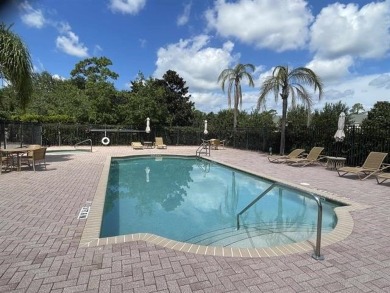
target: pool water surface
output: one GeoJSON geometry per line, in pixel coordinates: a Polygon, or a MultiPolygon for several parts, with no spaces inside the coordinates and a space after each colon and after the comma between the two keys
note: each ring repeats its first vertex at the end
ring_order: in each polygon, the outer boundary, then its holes
{"type": "MultiPolygon", "coordinates": [[[[112,158],[109,174],[101,228],[100,237],[107,237],[138,233],[149,233],[177,241],[202,245],[232,247],[267,247],[298,242],[315,237],[317,229],[317,204],[315,200],[303,192],[281,185],[275,187],[239,217],[240,223],[239,230],[237,224],[237,215],[241,211],[274,182],[216,163],[204,159],[193,157],[165,156],[159,157],[147,156],[128,158],[112,158]]],[[[338,221],[333,209],[342,205],[331,201],[323,201],[322,233],[331,232],[338,221]]]]}

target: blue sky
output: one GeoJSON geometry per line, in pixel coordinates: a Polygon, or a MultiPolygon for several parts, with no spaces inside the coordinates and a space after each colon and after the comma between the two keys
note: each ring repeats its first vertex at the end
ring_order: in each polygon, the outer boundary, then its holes
{"type": "MultiPolygon", "coordinates": [[[[1,19],[7,24],[13,24],[12,30],[22,38],[30,51],[35,72],[47,71],[57,77],[68,78],[76,63],[86,58],[105,56],[112,60],[113,65],[109,68],[121,76],[114,83],[118,90],[129,89],[129,83],[141,72],[147,77],[161,78],[167,70],[174,70],[186,81],[196,108],[204,112],[217,111],[228,108],[226,95],[217,82],[218,75],[224,68],[232,68],[238,63],[250,63],[256,66],[254,88],[243,87],[243,110],[251,112],[256,106],[260,86],[264,77],[269,76],[274,66],[287,65],[292,68],[303,66],[313,69],[324,81],[324,97],[320,102],[315,96],[313,107],[321,109],[326,102],[335,103],[341,101],[350,106],[360,102],[368,111],[376,101],[390,101],[390,1],[344,1],[310,0],[191,0],[48,0],[10,1],[1,7],[1,19]]],[[[275,102],[271,95],[266,103],[267,110],[275,109],[280,113],[281,101],[275,102]]]]}

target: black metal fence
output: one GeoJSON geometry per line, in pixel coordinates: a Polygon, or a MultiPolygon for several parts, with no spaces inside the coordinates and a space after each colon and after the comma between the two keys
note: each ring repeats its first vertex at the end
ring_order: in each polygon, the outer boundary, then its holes
{"type": "MultiPolygon", "coordinates": [[[[265,152],[269,152],[271,147],[273,153],[279,153],[280,141],[280,132],[275,128],[223,130],[210,128],[207,135],[203,134],[203,129],[191,127],[166,127],[162,128],[156,127],[152,128],[151,133],[147,133],[143,130],[131,129],[124,125],[98,125],[26,123],[10,121],[0,121],[0,143],[3,147],[6,144],[20,145],[27,144],[58,145],[72,145],[91,138],[93,145],[102,145],[102,138],[107,136],[110,140],[110,145],[129,145],[134,141],[154,141],[155,136],[162,136],[166,145],[199,145],[202,139],[218,138],[225,140],[225,145],[233,148],[265,152]]],[[[374,151],[390,153],[390,129],[383,129],[378,127],[364,128],[353,126],[347,126],[345,130],[346,137],[343,142],[336,142],[333,137],[337,129],[318,129],[307,127],[288,127],[286,129],[286,142],[285,153],[289,152],[295,148],[303,148],[308,151],[315,146],[321,146],[325,148],[323,154],[330,156],[339,156],[347,158],[347,165],[355,166],[363,163],[369,152],[374,151]]],[[[385,162],[390,164],[390,154],[385,162]]]]}

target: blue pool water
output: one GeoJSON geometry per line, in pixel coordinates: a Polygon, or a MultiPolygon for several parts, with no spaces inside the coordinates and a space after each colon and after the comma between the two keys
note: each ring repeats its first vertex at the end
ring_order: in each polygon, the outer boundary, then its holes
{"type": "MultiPolygon", "coordinates": [[[[237,230],[236,215],[274,182],[200,158],[169,156],[160,157],[146,156],[129,158],[113,158],[111,162],[101,229],[101,237],[106,237],[137,233],[150,233],[178,241],[204,245],[244,247],[265,247],[301,241],[315,237],[317,222],[317,203],[309,196],[301,192],[281,185],[276,187],[240,216],[240,229],[237,230]]],[[[323,201],[323,233],[329,232],[335,227],[337,220],[333,209],[341,205],[334,202],[323,201]]]]}

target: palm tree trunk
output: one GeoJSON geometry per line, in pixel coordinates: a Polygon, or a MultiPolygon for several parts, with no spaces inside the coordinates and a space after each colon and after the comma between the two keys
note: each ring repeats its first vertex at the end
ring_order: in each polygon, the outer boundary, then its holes
{"type": "Polygon", "coordinates": [[[283,101],[282,106],[282,112],[281,127],[281,131],[280,150],[280,155],[284,155],[285,147],[285,133],[286,127],[287,109],[287,96],[282,94],[281,93],[282,101],[283,101]]]}
{"type": "Polygon", "coordinates": [[[233,111],[234,115],[234,123],[233,127],[235,131],[237,124],[238,108],[239,98],[238,94],[239,96],[238,85],[236,81],[235,85],[234,102],[234,107],[233,111]]]}

